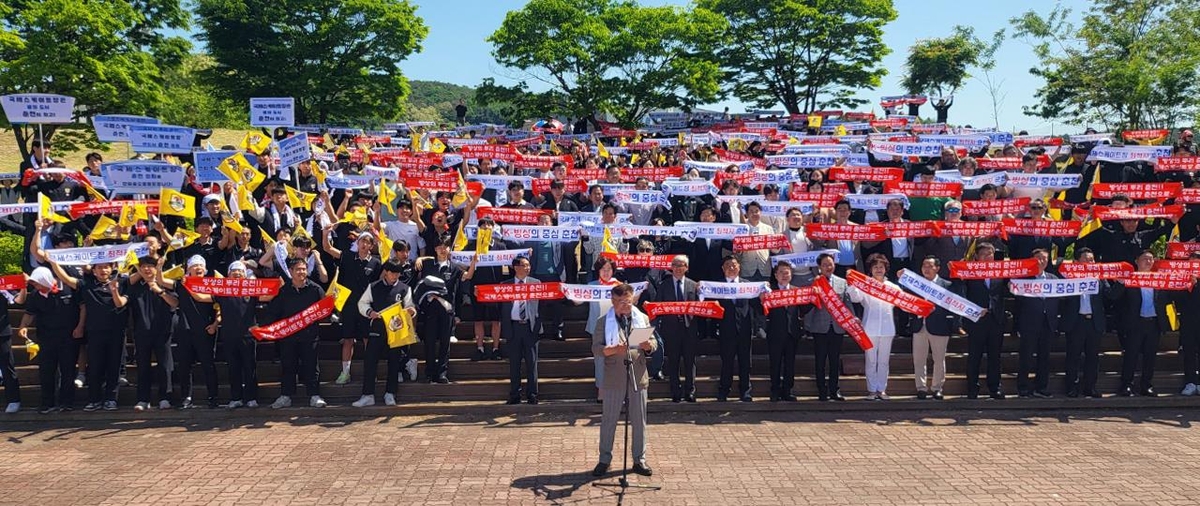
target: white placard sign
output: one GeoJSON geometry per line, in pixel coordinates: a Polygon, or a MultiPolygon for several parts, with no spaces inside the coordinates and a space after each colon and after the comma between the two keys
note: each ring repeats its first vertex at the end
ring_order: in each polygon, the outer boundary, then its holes
{"type": "Polygon", "coordinates": [[[75,98],[61,95],[36,93],[4,95],[0,99],[0,104],[3,108],[8,121],[13,124],[46,124],[69,123],[73,122],[73,113],[75,98]]]}
{"type": "Polygon", "coordinates": [[[273,98],[250,98],[250,125],[256,127],[272,127],[285,126],[290,127],[295,124],[295,111],[294,98],[288,97],[277,97],[273,98]]]}

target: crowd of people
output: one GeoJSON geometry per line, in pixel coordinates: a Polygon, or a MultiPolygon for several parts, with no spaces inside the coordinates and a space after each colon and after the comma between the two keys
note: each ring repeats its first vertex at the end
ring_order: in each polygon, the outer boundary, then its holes
{"type": "Polygon", "coordinates": [[[473,323],[474,360],[509,360],[509,403],[538,403],[538,340],[564,338],[564,313],[585,303],[596,356],[596,399],[606,398],[604,329],[615,295],[629,295],[656,328],[648,376],[669,383],[672,402],[695,402],[698,395],[751,402],[751,342],[767,341],[771,401],[796,401],[796,374],[815,375],[819,400],[846,400],[840,384],[843,342],[848,336],[864,350],[868,399],[887,400],[892,342],[911,338],[917,398],[943,399],[949,339],[968,340],[967,397],[1001,399],[1002,343],[1010,326],[1020,345],[1017,396],[1100,396],[1100,340],[1108,330],[1119,334],[1123,355],[1119,395],[1155,396],[1155,358],[1165,332],[1178,329],[1185,376],[1178,392],[1195,395],[1200,357],[1200,291],[1189,290],[1200,270],[1200,180],[1192,131],[1161,133],[1158,137],[1090,132],[1063,138],[913,123],[899,116],[856,123],[841,113],[812,118],[692,119],[680,128],[603,129],[579,134],[470,125],[440,131],[428,125],[385,134],[332,135],[280,130],[272,136],[309,135],[313,159],[286,167],[248,135],[231,168],[257,154],[249,172],[232,171],[224,181],[201,180],[191,153],[157,157],[186,168],[186,181],[176,191],[190,209],[181,213],[175,197],[106,191],[103,158],[93,152],[80,172],[55,161],[51,144],[36,141],[17,181],[0,188],[3,204],[50,202],[37,211],[11,206],[0,226],[25,238],[22,279],[10,300],[0,297],[1,367],[9,413],[20,409],[19,387],[10,348],[14,335],[38,346],[41,412],[115,410],[132,339],[136,408],[258,407],[258,349],[274,345],[281,369],[281,394],[270,407],[290,407],[302,382],[311,407],[323,407],[317,349],[323,321],[333,321],[342,349],[338,384],[349,384],[356,341],[363,343],[362,390],[356,408],[376,404],[379,361],[386,361],[383,404],[396,405],[400,381],[452,382],[449,351],[460,322],[473,323]],[[697,392],[697,343],[710,338],[720,342],[720,381],[716,392],[697,392]],[[1065,385],[1051,385],[1051,345],[1066,334],[1065,385]],[[796,352],[803,339],[811,339],[815,370],[796,371],[796,352]],[[229,368],[228,398],[218,398],[219,361],[229,368]],[[397,344],[393,335],[408,326],[420,343],[397,344]],[[205,381],[205,400],[193,396],[196,368],[205,381]],[[413,346],[423,346],[423,378],[419,378],[413,346]],[[10,304],[24,312],[19,321],[8,321],[10,304]]]}

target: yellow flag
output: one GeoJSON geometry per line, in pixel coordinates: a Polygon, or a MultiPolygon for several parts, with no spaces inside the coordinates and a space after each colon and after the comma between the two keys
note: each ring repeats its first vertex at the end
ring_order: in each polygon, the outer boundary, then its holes
{"type": "Polygon", "coordinates": [[[221,213],[222,226],[226,227],[239,234],[245,230],[243,226],[231,215],[227,209],[225,212],[221,213]]]}
{"type": "Polygon", "coordinates": [[[487,254],[490,250],[492,239],[494,229],[478,228],[476,234],[476,254],[487,254]]]}
{"type": "Polygon", "coordinates": [[[394,207],[394,202],[396,198],[396,193],[388,184],[387,180],[381,180],[379,187],[379,202],[388,209],[391,214],[397,214],[396,210],[394,207]]]}
{"type": "Polygon", "coordinates": [[[128,239],[128,233],[124,234],[117,234],[118,223],[107,216],[101,215],[96,224],[88,235],[93,241],[108,239],[128,239]]]}
{"type": "Polygon", "coordinates": [[[271,237],[260,225],[259,230],[264,243],[264,247],[271,244],[275,242],[275,238],[271,237]]]}
{"type": "Polygon", "coordinates": [[[136,269],[138,262],[138,258],[135,253],[134,249],[132,247],[128,249],[127,248],[127,252],[121,263],[123,263],[125,269],[136,269]]]}
{"type": "Polygon", "coordinates": [[[326,171],[321,167],[320,163],[314,160],[315,161],[310,161],[312,172],[318,181],[319,185],[324,185],[327,175],[326,171]]]}
{"type": "Polygon", "coordinates": [[[159,215],[169,215],[178,216],[195,219],[195,198],[174,190],[166,188],[162,188],[160,192],[159,205],[159,215]]]}
{"type": "Polygon", "coordinates": [[[242,183],[241,170],[244,166],[248,167],[251,166],[242,153],[237,153],[221,161],[217,167],[218,171],[235,183],[242,183]]]}
{"type": "Polygon", "coordinates": [[[389,348],[395,348],[413,344],[417,342],[416,332],[411,317],[402,304],[398,302],[390,306],[379,313],[381,318],[384,323],[387,334],[387,339],[389,348]]]}
{"type": "Polygon", "coordinates": [[[415,132],[410,132],[410,148],[413,153],[417,153],[421,151],[421,142],[422,134],[414,131],[415,132]]]}
{"type": "Polygon", "coordinates": [[[285,192],[286,192],[290,207],[311,210],[314,201],[317,195],[298,191],[289,186],[284,185],[285,192]]]}
{"type": "Polygon", "coordinates": [[[457,207],[455,208],[465,205],[469,196],[468,195],[465,183],[460,172],[458,175],[458,182],[457,189],[452,198],[452,206],[457,207]]]}
{"type": "Polygon", "coordinates": [[[1092,199],[1092,195],[1093,189],[1095,185],[1101,182],[1101,174],[1099,166],[1097,166],[1094,171],[1094,175],[1091,183],[1086,194],[1085,199],[1090,201],[1092,199]]]}
{"type": "Polygon", "coordinates": [[[838,124],[835,130],[835,136],[843,136],[847,135],[847,131],[844,125],[843,125],[838,124]]]}
{"type": "Polygon", "coordinates": [[[821,128],[823,120],[823,116],[819,115],[809,115],[807,119],[808,121],[807,123],[809,128],[821,128]]]}
{"type": "Polygon", "coordinates": [[[1177,331],[1179,328],[1178,316],[1176,310],[1176,306],[1174,302],[1167,304],[1165,309],[1166,311],[1170,326],[1172,331],[1177,331]]]}
{"type": "Polygon", "coordinates": [[[343,311],[344,306],[351,294],[349,289],[341,285],[338,281],[338,274],[335,274],[335,276],[330,284],[329,295],[334,297],[335,306],[338,311],[343,311]]]}
{"type": "Polygon", "coordinates": [[[44,219],[49,219],[54,222],[59,223],[69,223],[71,220],[54,212],[53,210],[52,203],[48,196],[42,193],[38,193],[39,209],[39,218],[44,219]]]}
{"type": "Polygon", "coordinates": [[[183,227],[178,227],[169,242],[168,252],[183,249],[193,244],[200,236],[198,233],[188,230],[183,227]]]}
{"type": "Polygon", "coordinates": [[[1094,217],[1088,219],[1081,227],[1080,234],[1079,232],[1078,238],[1082,238],[1093,232],[1102,228],[1102,222],[1094,217]]]}
{"type": "Polygon", "coordinates": [[[342,218],[337,222],[342,223],[353,223],[358,227],[362,227],[367,223],[368,219],[365,209],[361,208],[361,207],[352,212],[346,212],[342,218]]]}
{"type": "Polygon", "coordinates": [[[596,138],[597,151],[599,156],[606,159],[610,158],[610,153],[602,143],[596,138]]]}
{"type": "Polygon", "coordinates": [[[89,184],[82,185],[87,192],[93,199],[97,201],[106,201],[109,199],[89,184]]]}
{"type": "Polygon", "coordinates": [[[437,138],[433,138],[429,143],[430,149],[431,152],[441,154],[446,150],[446,146],[441,140],[437,138]]]}
{"type": "Polygon", "coordinates": [[[238,185],[235,190],[238,200],[239,207],[243,210],[253,210],[256,206],[251,191],[243,185],[238,185]]]}
{"type": "Polygon", "coordinates": [[[469,243],[464,230],[466,219],[460,220],[460,224],[452,246],[452,251],[463,251],[469,243]]]}
{"type": "Polygon", "coordinates": [[[612,245],[612,235],[611,230],[607,225],[604,228],[602,239],[603,252],[610,253],[618,253],[618,249],[612,245]]]}
{"type": "Polygon", "coordinates": [[[183,279],[185,272],[183,265],[177,265],[163,272],[162,276],[166,279],[179,280],[183,279]]]}
{"type": "Polygon", "coordinates": [[[388,238],[386,234],[380,234],[379,236],[381,261],[386,262],[390,259],[390,255],[392,254],[394,241],[388,238]]]}
{"type": "MultiPolygon", "coordinates": [[[[301,225],[297,225],[292,232],[292,237],[306,237],[310,239],[313,239],[306,229],[301,225]]],[[[314,240],[314,245],[316,242],[314,240]]]]}
{"type": "Polygon", "coordinates": [[[135,204],[133,205],[125,205],[122,209],[118,222],[118,226],[123,227],[131,227],[139,220],[148,220],[148,212],[145,204],[135,204]]]}
{"type": "Polygon", "coordinates": [[[424,199],[417,190],[413,189],[409,191],[409,197],[411,201],[416,202],[419,200],[422,202],[421,206],[426,209],[432,208],[433,206],[429,199],[424,199]]]}
{"type": "Polygon", "coordinates": [[[685,133],[681,132],[678,135],[678,141],[680,146],[684,146],[687,145],[685,133]]]}
{"type": "Polygon", "coordinates": [[[258,155],[261,155],[269,150],[272,139],[260,133],[251,132],[247,132],[240,145],[240,149],[252,152],[258,155]]]}
{"type": "Polygon", "coordinates": [[[28,360],[33,360],[38,354],[40,350],[40,346],[35,342],[27,340],[26,345],[26,349],[28,356],[28,360]]]}

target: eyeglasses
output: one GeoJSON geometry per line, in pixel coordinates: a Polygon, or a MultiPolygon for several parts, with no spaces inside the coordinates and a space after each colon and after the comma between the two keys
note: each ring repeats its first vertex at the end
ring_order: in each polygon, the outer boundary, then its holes
{"type": "Polygon", "coordinates": [[[1030,206],[1030,209],[1035,210],[1045,210],[1046,208],[1045,206],[1039,205],[1030,206]]]}
{"type": "Polygon", "coordinates": [[[953,207],[946,209],[947,214],[948,213],[959,213],[961,212],[961,208],[953,207]]]}
{"type": "Polygon", "coordinates": [[[653,249],[649,249],[639,248],[638,251],[642,253],[653,253],[654,251],[653,249]]]}

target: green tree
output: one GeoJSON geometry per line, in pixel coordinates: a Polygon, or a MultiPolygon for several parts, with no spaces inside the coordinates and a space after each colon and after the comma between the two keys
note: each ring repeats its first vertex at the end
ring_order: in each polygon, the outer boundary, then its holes
{"type": "MultiPolygon", "coordinates": [[[[186,40],[164,34],[167,29],[187,29],[189,16],[177,0],[11,0],[0,5],[0,95],[16,93],[55,93],[74,97],[79,118],[101,113],[154,114],[164,101],[162,73],[178,62],[191,46],[186,40]]],[[[94,133],[75,128],[72,134],[56,141],[56,148],[72,150],[75,144],[96,145],[94,133]]],[[[29,157],[29,145],[37,136],[37,127],[19,125],[12,128],[23,159],[29,157]]],[[[73,130],[59,125],[45,125],[42,134],[48,139],[60,130],[73,130]]]]}
{"type": "MultiPolygon", "coordinates": [[[[535,117],[555,112],[593,119],[597,112],[610,112],[623,124],[634,125],[652,109],[686,107],[714,100],[720,96],[718,65],[713,55],[722,35],[725,22],[713,13],[700,8],[646,7],[627,0],[532,0],[521,9],[509,12],[500,28],[487,39],[493,44],[493,55],[499,63],[522,74],[520,79],[540,81],[551,88],[549,92],[536,93],[525,99],[558,105],[557,109],[540,111],[535,117]]],[[[529,89],[521,84],[509,90],[511,95],[525,93],[529,89]]]]}
{"type": "Polygon", "coordinates": [[[938,114],[937,122],[945,122],[952,102],[950,98],[970,76],[968,70],[972,67],[978,67],[995,51],[1003,37],[1003,32],[998,32],[991,47],[986,43],[975,36],[973,27],[954,26],[954,34],[943,38],[933,38],[919,40],[911,46],[905,64],[906,72],[901,83],[909,94],[929,94],[947,99],[934,104],[938,114]]]}
{"type": "Polygon", "coordinates": [[[729,23],[728,42],[717,53],[726,72],[726,80],[733,83],[732,93],[743,101],[765,109],[781,103],[790,114],[802,113],[829,107],[855,107],[868,101],[854,97],[855,90],[876,88],[887,71],[881,64],[882,58],[890,52],[882,38],[884,25],[897,18],[891,0],[698,0],[698,6],[723,15],[729,23]]]}
{"type": "Polygon", "coordinates": [[[1200,107],[1200,29],[1200,11],[1193,0],[1101,0],[1093,4],[1077,26],[1071,22],[1072,10],[1058,5],[1046,16],[1030,11],[1011,19],[1017,35],[1031,43],[1040,65],[1030,69],[1030,73],[1042,78],[1044,82],[1035,95],[1035,103],[1024,108],[1025,114],[1075,125],[1102,124],[1108,128],[1170,128],[1195,117],[1200,107]]]}
{"type": "Polygon", "coordinates": [[[197,0],[196,5],[200,35],[217,64],[207,74],[212,83],[227,96],[241,104],[247,104],[251,97],[293,97],[296,102],[296,121],[300,123],[360,120],[390,120],[398,117],[409,88],[398,63],[419,50],[428,30],[413,5],[406,0],[197,0]]]}
{"type": "Polygon", "coordinates": [[[223,95],[204,79],[202,74],[216,65],[212,57],[206,54],[193,54],[184,58],[179,66],[165,73],[163,82],[165,87],[166,100],[160,109],[158,117],[163,123],[200,128],[217,128],[240,129],[248,127],[248,120],[245,105],[238,103],[223,95]]]}

